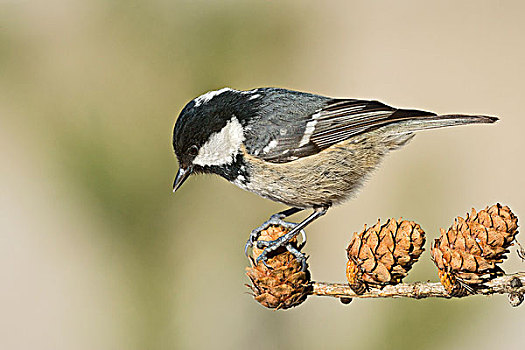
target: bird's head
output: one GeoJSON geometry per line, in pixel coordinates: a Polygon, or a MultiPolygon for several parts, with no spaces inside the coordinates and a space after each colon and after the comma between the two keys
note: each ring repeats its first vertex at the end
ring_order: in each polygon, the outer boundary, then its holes
{"type": "Polygon", "coordinates": [[[209,92],[198,97],[188,103],[181,112],[175,124],[173,135],[173,147],[180,166],[173,185],[173,191],[177,190],[192,173],[212,172],[213,167],[226,167],[234,162],[236,155],[240,152],[244,137],[244,131],[238,116],[239,105],[242,101],[242,94],[238,91],[226,88],[220,90],[209,92]]]}

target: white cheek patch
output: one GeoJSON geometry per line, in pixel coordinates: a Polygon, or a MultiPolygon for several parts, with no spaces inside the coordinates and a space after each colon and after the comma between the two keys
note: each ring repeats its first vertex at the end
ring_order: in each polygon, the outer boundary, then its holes
{"type": "Polygon", "coordinates": [[[241,145],[244,140],[244,135],[242,126],[235,116],[231,118],[223,128],[222,130],[211,135],[208,141],[200,148],[197,156],[193,161],[193,163],[201,166],[206,166],[231,164],[234,160],[234,158],[239,152],[241,145]]]}
{"type": "Polygon", "coordinates": [[[194,99],[194,103],[195,103],[194,107],[197,107],[209,101],[214,97],[223,93],[223,92],[230,91],[234,91],[230,88],[226,88],[228,87],[222,89],[208,92],[194,99]]]}

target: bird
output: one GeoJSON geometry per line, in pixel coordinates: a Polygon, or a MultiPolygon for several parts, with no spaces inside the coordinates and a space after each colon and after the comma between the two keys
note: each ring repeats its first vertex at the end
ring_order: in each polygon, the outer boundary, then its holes
{"type": "Polygon", "coordinates": [[[352,198],[377,167],[386,154],[407,144],[418,131],[437,128],[470,124],[494,123],[499,119],[493,116],[454,114],[441,115],[423,110],[395,108],[375,100],[336,98],[281,88],[263,87],[244,91],[226,88],[205,93],[187,103],[176,120],[173,130],[173,147],[179,166],[173,185],[173,193],[193,174],[216,174],[243,189],[290,207],[274,215],[259,227],[252,231],[245,247],[245,254],[254,244],[263,251],[255,261],[266,264],[269,254],[283,246],[305,265],[305,256],[289,243],[309,224],[325,214],[333,206],[352,198]],[[260,232],[271,225],[278,224],[288,227],[289,231],[281,237],[272,241],[257,240],[260,232]],[[285,222],[285,218],[307,209],[313,210],[311,214],[299,223],[285,222]]]}

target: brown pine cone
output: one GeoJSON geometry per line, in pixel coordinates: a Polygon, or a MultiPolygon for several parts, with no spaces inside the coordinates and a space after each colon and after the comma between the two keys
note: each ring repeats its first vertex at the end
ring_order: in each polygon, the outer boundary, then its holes
{"type": "Polygon", "coordinates": [[[497,204],[477,212],[473,208],[470,215],[465,219],[458,217],[446,233],[442,228],[440,238],[435,240],[431,252],[432,258],[437,267],[441,282],[451,296],[461,296],[475,292],[475,287],[504,273],[497,264],[503,261],[518,232],[518,220],[508,207],[497,204]]]}
{"type": "MultiPolygon", "coordinates": [[[[284,249],[276,251],[276,255],[271,257],[266,261],[270,268],[266,267],[261,261],[257,266],[254,266],[255,259],[261,254],[262,250],[254,247],[251,267],[246,267],[246,273],[253,284],[247,286],[252,290],[254,298],[265,307],[275,309],[287,309],[298,305],[305,301],[311,288],[309,284],[310,280],[310,273],[307,271],[302,271],[301,263],[297,260],[295,256],[284,249]]],[[[272,241],[287,233],[289,230],[281,226],[271,226],[262,232],[257,240],[268,241],[272,241]]]]}
{"type": "Polygon", "coordinates": [[[512,212],[508,206],[503,206],[498,203],[494,205],[478,212],[478,213],[472,208],[471,215],[467,214],[467,219],[464,221],[471,222],[469,221],[476,222],[490,229],[491,228],[504,233],[500,236],[504,240],[502,243],[506,248],[511,246],[516,234],[518,233],[518,219],[512,212]]]}
{"type": "Polygon", "coordinates": [[[394,285],[400,283],[424,250],[425,234],[419,225],[414,222],[404,220],[399,222],[394,219],[389,219],[385,225],[381,226],[379,219],[376,225],[367,229],[366,225],[361,233],[355,233],[347,249],[348,259],[346,273],[350,287],[358,294],[362,294],[369,286],[382,287],[386,285],[394,285]]]}

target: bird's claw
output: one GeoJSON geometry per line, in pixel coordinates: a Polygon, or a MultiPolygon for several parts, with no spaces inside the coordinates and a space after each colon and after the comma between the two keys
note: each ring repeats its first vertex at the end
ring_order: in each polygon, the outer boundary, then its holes
{"type": "Polygon", "coordinates": [[[283,220],[285,216],[280,213],[271,216],[270,219],[257,228],[252,231],[248,240],[245,246],[245,255],[250,257],[249,250],[255,246],[258,249],[262,249],[261,253],[255,260],[255,265],[258,265],[261,261],[267,268],[272,269],[267,263],[268,258],[271,253],[282,247],[286,248],[288,252],[292,253],[301,264],[303,272],[306,268],[306,255],[300,252],[300,251],[306,242],[306,236],[305,231],[301,229],[298,233],[292,232],[298,224],[289,222],[283,220]],[[281,226],[289,230],[288,233],[272,241],[258,240],[260,233],[272,225],[281,226]],[[297,244],[293,245],[290,241],[294,239],[299,234],[303,237],[297,244]]]}
{"type": "MultiPolygon", "coordinates": [[[[244,253],[248,258],[250,249],[254,246],[255,242],[264,242],[266,241],[257,241],[258,237],[259,237],[261,232],[265,230],[269,227],[273,225],[279,226],[279,225],[291,230],[298,224],[287,222],[283,220],[284,216],[278,213],[273,215],[265,222],[260,226],[252,231],[245,245],[244,253]]],[[[303,229],[301,233],[303,237],[303,241],[306,241],[306,237],[303,229]]],[[[261,246],[257,243],[258,247],[262,248],[268,246],[261,246]]]]}
{"type": "Polygon", "coordinates": [[[255,265],[258,265],[261,261],[265,266],[265,267],[269,269],[274,269],[266,263],[268,259],[267,254],[263,251],[255,260],[255,265]]]}
{"type": "Polygon", "coordinates": [[[300,250],[304,244],[304,240],[303,243],[299,248],[300,249],[295,248],[293,245],[289,244],[286,245],[287,250],[292,254],[294,255],[296,259],[301,265],[301,271],[306,271],[307,267],[306,263],[307,257],[304,253],[300,252],[300,250]]]}
{"type": "MultiPolygon", "coordinates": [[[[276,241],[257,241],[260,242],[264,242],[266,247],[263,251],[255,260],[255,265],[257,265],[261,262],[269,269],[274,269],[267,264],[268,256],[272,251],[274,251],[281,246],[278,242],[275,245],[275,249],[272,243],[276,241]]],[[[297,260],[301,265],[301,270],[306,272],[306,262],[307,258],[305,254],[301,252],[290,243],[287,243],[285,247],[290,253],[294,255],[297,260]]]]}

